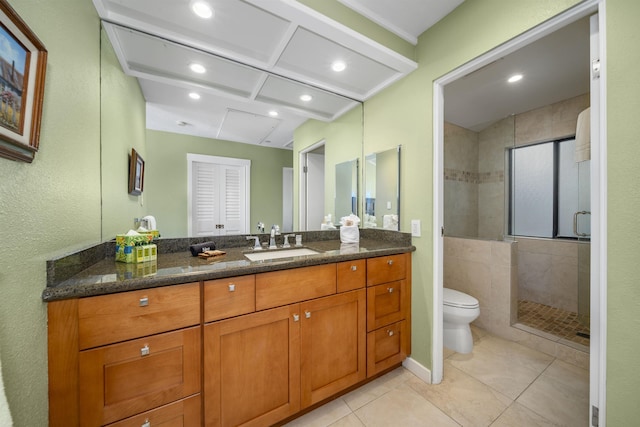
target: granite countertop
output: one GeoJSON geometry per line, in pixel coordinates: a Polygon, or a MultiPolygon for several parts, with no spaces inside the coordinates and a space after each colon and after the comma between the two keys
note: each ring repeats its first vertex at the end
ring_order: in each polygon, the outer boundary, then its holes
{"type": "Polygon", "coordinates": [[[244,254],[252,251],[248,246],[234,247],[217,247],[227,253],[223,256],[206,259],[192,256],[188,250],[162,253],[162,242],[158,243],[158,260],[136,264],[117,263],[112,256],[105,256],[101,259],[76,268],[81,270],[62,280],[56,281],[54,271],[57,265],[58,270],[62,270],[61,265],[68,264],[70,259],[78,265],[77,253],[48,263],[47,271],[50,276],[42,297],[45,302],[73,298],[116,293],[126,291],[208,280],[345,261],[410,252],[416,250],[406,233],[394,232],[395,236],[381,230],[377,232],[362,233],[359,244],[341,244],[340,239],[309,240],[302,246],[320,252],[317,254],[251,262],[244,254]]]}

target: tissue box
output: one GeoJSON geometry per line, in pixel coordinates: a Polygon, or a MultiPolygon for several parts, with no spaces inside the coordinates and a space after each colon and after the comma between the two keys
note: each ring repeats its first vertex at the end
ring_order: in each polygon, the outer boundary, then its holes
{"type": "Polygon", "coordinates": [[[136,252],[135,248],[147,245],[153,238],[151,234],[145,234],[129,236],[129,235],[121,234],[116,236],[115,260],[121,262],[130,263],[143,262],[144,259],[137,261],[136,252]]]}

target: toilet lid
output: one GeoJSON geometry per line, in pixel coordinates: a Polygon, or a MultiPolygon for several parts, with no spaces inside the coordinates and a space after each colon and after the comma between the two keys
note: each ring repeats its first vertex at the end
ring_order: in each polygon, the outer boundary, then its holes
{"type": "Polygon", "coordinates": [[[474,308],[479,307],[479,303],[477,299],[469,295],[459,291],[452,289],[447,288],[443,288],[443,301],[444,305],[455,307],[468,308],[474,308]]]}

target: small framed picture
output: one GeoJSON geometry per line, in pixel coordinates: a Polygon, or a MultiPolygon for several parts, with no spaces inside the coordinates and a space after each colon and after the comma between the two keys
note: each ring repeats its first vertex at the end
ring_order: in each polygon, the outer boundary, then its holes
{"type": "Polygon", "coordinates": [[[6,0],[0,0],[0,156],[14,160],[32,162],[39,147],[39,142],[47,56],[47,51],[40,41],[13,9],[6,0]]]}
{"type": "Polygon", "coordinates": [[[133,148],[132,148],[129,165],[129,171],[128,190],[129,194],[134,195],[138,195],[142,194],[143,190],[144,182],[144,176],[145,162],[133,148]]]}

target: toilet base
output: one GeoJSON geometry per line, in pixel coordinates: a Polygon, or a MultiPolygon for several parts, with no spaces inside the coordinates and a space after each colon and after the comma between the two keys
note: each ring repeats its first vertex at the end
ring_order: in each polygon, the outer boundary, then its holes
{"type": "Polygon", "coordinates": [[[473,338],[469,324],[450,324],[445,322],[443,326],[443,342],[444,346],[461,354],[467,354],[471,352],[473,348],[473,338]]]}

